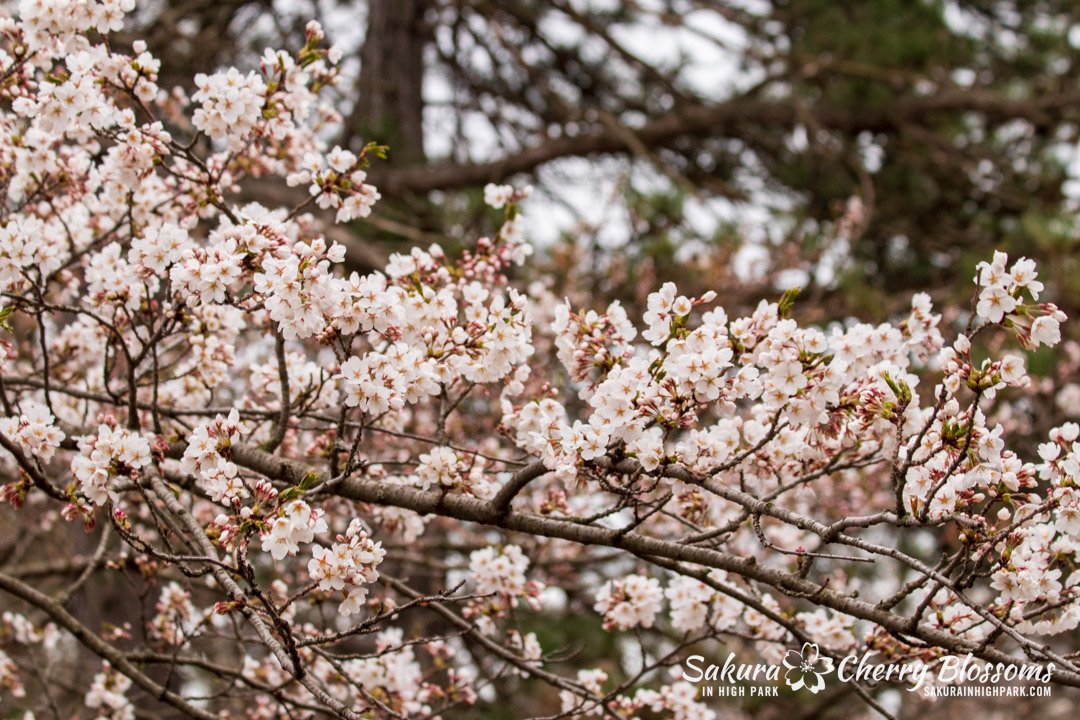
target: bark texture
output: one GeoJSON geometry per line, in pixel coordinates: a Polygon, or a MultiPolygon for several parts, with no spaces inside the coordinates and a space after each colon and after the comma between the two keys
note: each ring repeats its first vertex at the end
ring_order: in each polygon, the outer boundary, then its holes
{"type": "Polygon", "coordinates": [[[424,18],[427,0],[372,0],[369,4],[366,38],[361,51],[361,69],[357,85],[357,103],[346,125],[347,141],[357,147],[370,140],[391,146],[390,162],[396,165],[423,162],[423,97],[424,51],[430,33],[424,18]]]}

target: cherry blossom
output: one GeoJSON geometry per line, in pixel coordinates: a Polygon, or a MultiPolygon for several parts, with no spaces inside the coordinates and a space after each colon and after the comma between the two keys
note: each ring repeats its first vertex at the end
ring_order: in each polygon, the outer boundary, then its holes
{"type": "Polygon", "coordinates": [[[605,626],[624,630],[639,626],[648,628],[652,626],[655,618],[661,607],[663,593],[657,580],[639,575],[630,575],[621,580],[608,581],[599,590],[596,597],[595,609],[604,615],[605,626]]]}
{"type": "Polygon", "coordinates": [[[135,720],[135,709],[126,696],[127,691],[132,687],[132,681],[122,674],[113,671],[109,664],[105,663],[101,672],[96,675],[90,690],[86,693],[85,700],[86,707],[97,712],[97,718],[105,718],[109,720],[135,720]]]}
{"type": "Polygon", "coordinates": [[[26,453],[44,463],[50,462],[65,435],[55,424],[55,418],[46,406],[33,400],[29,400],[23,403],[23,411],[19,416],[0,418],[0,432],[15,442],[26,453]]]}
{"type": "MultiPolygon", "coordinates": [[[[270,48],[240,68],[215,68],[194,78],[194,92],[165,85],[162,65],[144,41],[116,36],[134,6],[129,0],[25,1],[0,24],[2,217],[0,221],[0,501],[29,541],[0,575],[0,590],[27,606],[0,621],[0,688],[5,700],[30,694],[38,661],[98,669],[73,680],[69,693],[99,717],[132,719],[149,696],[190,717],[437,717],[496,705],[523,688],[544,688],[541,713],[587,717],[713,719],[692,684],[664,674],[694,647],[737,648],[780,667],[791,649],[815,644],[814,668],[839,654],[873,652],[932,664],[948,653],[998,663],[1024,656],[1066,685],[1080,685],[1069,633],[1080,624],[1080,426],[1075,422],[1080,351],[1034,260],[998,252],[977,267],[970,305],[938,307],[922,292],[877,324],[809,311],[791,293],[747,302],[669,281],[614,302],[537,272],[525,188],[485,186],[480,237],[395,249],[377,269],[355,263],[351,228],[378,213],[381,146],[341,140],[335,52],[316,23],[307,25],[297,48],[270,48]],[[71,609],[81,595],[122,580],[145,609],[89,627],[71,609]],[[542,630],[572,616],[585,633],[611,633],[612,658],[562,653],[542,630]],[[247,189],[261,182],[282,191],[252,202],[247,189]],[[54,541],[73,557],[37,558],[54,541]]],[[[871,701],[889,688],[857,685],[871,701]]]]}
{"type": "Polygon", "coordinates": [[[347,616],[359,612],[367,593],[365,585],[373,582],[379,578],[377,568],[386,554],[380,543],[372,541],[358,520],[354,519],[343,536],[338,536],[338,541],[329,548],[316,545],[312,550],[312,558],[308,565],[308,572],[312,579],[318,582],[319,590],[343,592],[345,596],[338,611],[347,616]]]}
{"type": "Polygon", "coordinates": [[[115,479],[123,475],[131,475],[150,465],[152,461],[150,443],[139,434],[126,429],[100,425],[96,434],[83,438],[79,444],[80,453],[72,459],[71,468],[72,475],[78,480],[85,496],[96,505],[104,505],[107,501],[117,499],[117,492],[113,485],[115,479]]]}
{"type": "Polygon", "coordinates": [[[320,509],[313,509],[302,500],[296,500],[285,506],[269,522],[269,529],[261,534],[261,548],[276,560],[281,560],[290,555],[294,555],[299,551],[300,545],[312,542],[315,536],[327,532],[327,526],[324,516],[324,511],[320,509]]]}

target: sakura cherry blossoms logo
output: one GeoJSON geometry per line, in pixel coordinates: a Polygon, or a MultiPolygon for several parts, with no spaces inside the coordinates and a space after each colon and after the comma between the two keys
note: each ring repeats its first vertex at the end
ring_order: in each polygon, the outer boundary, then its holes
{"type": "Polygon", "coordinates": [[[801,650],[789,650],[783,659],[782,664],[787,670],[785,674],[785,682],[794,692],[806,688],[812,693],[816,694],[825,688],[825,676],[833,672],[834,668],[832,659],[821,655],[817,643],[803,643],[801,650]]]}
{"type": "Polygon", "coordinates": [[[799,649],[788,649],[779,663],[744,663],[731,651],[722,664],[707,663],[703,655],[692,655],[683,662],[682,680],[700,685],[698,694],[701,698],[778,697],[785,686],[795,693],[806,691],[816,695],[826,688],[826,676],[834,675],[837,682],[875,685],[890,684],[924,698],[957,697],[1048,697],[1051,693],[1051,682],[1055,668],[1055,664],[983,662],[969,653],[963,656],[943,655],[930,662],[914,659],[903,662],[877,662],[877,652],[830,657],[815,643],[805,642],[799,649]]]}
{"type": "Polygon", "coordinates": [[[783,683],[794,692],[806,690],[816,695],[826,687],[825,677],[835,671],[833,659],[822,654],[817,643],[806,642],[798,649],[789,649],[779,664],[762,663],[750,664],[739,662],[733,653],[729,654],[722,665],[703,664],[705,659],[702,655],[693,655],[686,659],[681,679],[695,683],[717,683],[702,686],[701,693],[702,697],[779,697],[782,673],[783,683]]]}

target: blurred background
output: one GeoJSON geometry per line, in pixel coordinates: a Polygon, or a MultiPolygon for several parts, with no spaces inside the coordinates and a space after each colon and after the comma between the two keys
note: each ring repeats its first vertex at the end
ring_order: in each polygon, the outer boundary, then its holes
{"type": "Polygon", "coordinates": [[[1073,315],[1080,300],[1080,267],[1075,225],[1080,186],[1078,155],[1080,24],[1076,3],[1065,0],[863,1],[551,0],[180,0],[141,4],[130,36],[146,37],[172,80],[190,87],[193,74],[227,64],[252,66],[264,48],[302,45],[304,24],[317,17],[344,54],[340,104],[346,116],[337,141],[355,150],[372,140],[390,145],[390,157],[370,173],[385,197],[375,220],[354,227],[353,263],[371,265],[402,244],[464,242],[484,231],[481,192],[486,182],[536,186],[528,211],[530,234],[565,277],[594,276],[595,306],[611,297],[636,298],[667,278],[726,291],[728,308],[797,285],[819,306],[869,319],[906,305],[911,291],[928,290],[939,300],[966,298],[974,264],[995,248],[1038,258],[1057,302],[1073,315]]]}

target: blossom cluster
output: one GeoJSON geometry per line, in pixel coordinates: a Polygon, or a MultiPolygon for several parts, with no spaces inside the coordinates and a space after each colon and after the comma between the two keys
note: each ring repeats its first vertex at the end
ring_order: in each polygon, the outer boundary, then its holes
{"type": "Polygon", "coordinates": [[[170,582],[162,590],[155,607],[157,612],[150,624],[150,635],[167,646],[183,646],[196,631],[200,618],[191,600],[191,593],[175,582],[170,582]]]}
{"type": "Polygon", "coordinates": [[[0,698],[7,695],[13,698],[21,698],[26,696],[25,689],[19,677],[17,666],[6,653],[0,650],[0,698]]]}
{"type": "Polygon", "coordinates": [[[502,209],[510,204],[519,203],[530,195],[532,190],[531,185],[520,189],[516,189],[511,185],[501,185],[493,183],[488,183],[484,188],[484,202],[491,207],[495,209],[502,209]]]}
{"type": "Polygon", "coordinates": [[[302,500],[295,500],[285,505],[269,522],[269,528],[261,534],[261,546],[263,551],[268,553],[276,560],[281,560],[288,556],[297,554],[301,544],[311,543],[315,536],[328,532],[324,509],[312,508],[302,500]]]}
{"type": "Polygon", "coordinates": [[[24,402],[21,414],[10,417],[0,418],[0,433],[15,442],[22,451],[44,463],[48,463],[54,455],[65,435],[55,424],[55,418],[47,406],[32,400],[24,402]]]}
{"type": "Polygon", "coordinates": [[[669,602],[672,626],[681,631],[685,632],[699,629],[708,622],[708,617],[711,603],[717,592],[713,588],[693,578],[682,576],[673,579],[663,593],[669,602]]]}
{"type": "Polygon", "coordinates": [[[440,487],[446,490],[456,489],[480,498],[490,498],[496,488],[487,475],[485,462],[475,457],[466,462],[455,450],[445,447],[437,447],[419,455],[415,473],[415,484],[421,488],[440,487]]]}
{"type": "Polygon", "coordinates": [[[633,342],[637,333],[625,310],[617,300],[610,304],[605,313],[601,314],[594,310],[589,310],[582,314],[574,313],[568,301],[557,306],[551,328],[555,332],[559,360],[577,382],[595,378],[602,380],[613,366],[629,360],[634,354],[633,342]]]}
{"type": "Polygon", "coordinates": [[[326,326],[327,309],[337,307],[336,284],[326,282],[330,263],[339,263],[344,259],[345,249],[342,245],[332,244],[328,247],[323,239],[315,238],[309,243],[301,242],[293,245],[289,254],[284,257],[269,257],[264,261],[261,272],[254,276],[255,290],[263,295],[272,320],[276,321],[285,339],[305,338],[323,331],[326,326]]]}
{"type": "Polygon", "coordinates": [[[980,288],[976,310],[977,315],[993,323],[1001,323],[1008,318],[1010,326],[1024,345],[1035,349],[1041,345],[1052,346],[1061,341],[1060,325],[1065,319],[1064,314],[1052,303],[1038,303],[1039,296],[1045,285],[1038,279],[1035,262],[1027,258],[1019,258],[1007,271],[1008,255],[999,251],[994,253],[992,262],[979,262],[975,279],[980,288]],[[1030,298],[1031,304],[1025,303],[1024,296],[1025,292],[1030,298]]]}
{"type": "Polygon", "coordinates": [[[194,126],[214,139],[229,139],[233,149],[237,149],[257,125],[253,120],[261,114],[265,101],[267,86],[262,77],[253,71],[243,74],[234,67],[227,70],[209,75],[200,72],[194,79],[197,90],[191,99],[200,105],[194,112],[192,118],[194,126]]]}
{"type": "Polygon", "coordinates": [[[637,627],[652,628],[656,615],[660,612],[663,596],[659,581],[655,578],[634,574],[619,580],[608,581],[597,591],[594,609],[603,615],[605,628],[625,630],[637,627]]]}
{"type": "Polygon", "coordinates": [[[335,220],[340,223],[367,217],[371,214],[371,210],[380,197],[378,190],[366,182],[367,173],[360,169],[363,159],[336,145],[324,158],[312,152],[304,156],[302,169],[288,176],[287,181],[289,185],[309,184],[309,194],[315,198],[320,208],[336,208],[335,220]]]}
{"type": "Polygon", "coordinates": [[[367,594],[367,585],[376,581],[380,575],[376,569],[386,555],[381,543],[373,541],[364,529],[359,519],[353,519],[343,537],[339,535],[336,542],[329,549],[318,544],[312,547],[312,558],[308,564],[308,572],[312,579],[318,583],[318,590],[325,592],[342,592],[345,596],[339,607],[339,612],[346,616],[359,613],[367,594]]]}
{"type": "Polygon", "coordinates": [[[92,684],[84,699],[86,707],[96,712],[99,719],[110,720],[135,720],[135,707],[127,697],[125,693],[132,687],[132,681],[126,676],[115,671],[106,661],[101,671],[95,676],[92,684]]]}
{"type": "Polygon", "coordinates": [[[63,39],[70,39],[89,29],[105,34],[123,29],[123,16],[134,9],[134,0],[103,0],[78,4],[74,6],[60,2],[22,3],[19,8],[20,16],[32,48],[42,45],[54,38],[63,39]]]}
{"type": "Polygon", "coordinates": [[[420,400],[438,393],[438,385],[435,374],[436,363],[405,343],[395,343],[382,352],[370,352],[361,357],[354,356],[342,364],[339,377],[343,380],[345,401],[348,406],[358,408],[361,412],[376,417],[392,410],[402,410],[407,403],[414,404],[420,400]]]}
{"type": "Polygon", "coordinates": [[[1049,440],[1039,446],[1040,463],[1036,471],[1039,478],[1050,483],[1046,502],[1022,505],[1005,517],[1012,521],[1012,532],[1001,543],[1001,557],[992,577],[992,586],[1000,593],[998,602],[1007,607],[1021,629],[1040,634],[1055,634],[1070,630],[1080,625],[1080,607],[1067,601],[1075,596],[1075,588],[1080,579],[1073,568],[1075,559],[1080,557],[1080,496],[1075,489],[1075,479],[1080,476],[1080,425],[1067,423],[1050,431],[1049,440]],[[1050,612],[1038,614],[1035,620],[1032,610],[1049,607],[1050,612]]]}
{"type": "Polygon", "coordinates": [[[201,424],[189,435],[180,466],[182,472],[196,478],[214,501],[229,506],[237,506],[249,494],[235,464],[226,458],[229,449],[247,430],[234,409],[226,419],[218,415],[213,421],[201,424]]]}
{"type": "Polygon", "coordinates": [[[389,697],[392,706],[409,715],[422,715],[430,710],[428,702],[432,694],[432,687],[423,681],[423,671],[414,649],[403,642],[403,633],[399,627],[382,631],[376,639],[376,653],[373,657],[350,660],[343,664],[343,668],[350,678],[362,687],[378,688],[389,697]]]}
{"type": "Polygon", "coordinates": [[[491,546],[474,551],[470,554],[468,568],[470,577],[474,580],[478,594],[489,596],[471,606],[468,613],[489,616],[503,616],[511,609],[517,607],[522,598],[533,610],[540,607],[539,597],[544,584],[526,579],[530,562],[520,547],[514,544],[501,547],[491,546]]]}
{"type": "Polygon", "coordinates": [[[39,218],[15,216],[0,229],[0,290],[7,292],[19,291],[25,287],[38,284],[41,278],[48,276],[59,268],[63,260],[59,246],[39,240],[45,229],[44,223],[39,218]]]}
{"type": "Polygon", "coordinates": [[[122,477],[135,478],[141,470],[150,466],[152,462],[151,446],[147,439],[138,432],[103,424],[99,426],[96,434],[85,437],[79,442],[79,453],[71,461],[71,472],[80,485],[82,494],[97,506],[119,498],[117,489],[110,484],[112,480],[122,477]]]}

